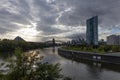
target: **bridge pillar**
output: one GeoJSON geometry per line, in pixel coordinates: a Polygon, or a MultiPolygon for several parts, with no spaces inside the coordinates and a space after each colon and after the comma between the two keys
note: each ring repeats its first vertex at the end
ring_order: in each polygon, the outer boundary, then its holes
{"type": "Polygon", "coordinates": [[[55,45],[55,41],[54,37],[52,41],[53,45],[54,47],[55,45]]]}

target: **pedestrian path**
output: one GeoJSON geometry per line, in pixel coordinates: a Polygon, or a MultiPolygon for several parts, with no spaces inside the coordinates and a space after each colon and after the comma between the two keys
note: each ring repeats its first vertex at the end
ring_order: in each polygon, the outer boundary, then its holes
{"type": "Polygon", "coordinates": [[[106,54],[108,55],[115,56],[119,56],[120,58],[120,52],[115,52],[117,53],[106,54]]]}

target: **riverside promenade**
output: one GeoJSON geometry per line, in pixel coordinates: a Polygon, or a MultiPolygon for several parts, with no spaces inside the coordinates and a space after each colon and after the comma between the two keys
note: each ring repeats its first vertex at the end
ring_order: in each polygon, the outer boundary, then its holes
{"type": "Polygon", "coordinates": [[[119,56],[120,58],[120,52],[115,52],[117,53],[105,54],[108,55],[115,56],[119,56]]]}
{"type": "Polygon", "coordinates": [[[67,50],[60,48],[58,50],[58,54],[65,57],[73,59],[78,59],[76,60],[81,59],[90,60],[95,61],[108,63],[119,64],[120,64],[120,52],[116,53],[112,53],[108,54],[109,53],[105,54],[96,53],[88,52],[77,51],[71,50],[67,50]]]}

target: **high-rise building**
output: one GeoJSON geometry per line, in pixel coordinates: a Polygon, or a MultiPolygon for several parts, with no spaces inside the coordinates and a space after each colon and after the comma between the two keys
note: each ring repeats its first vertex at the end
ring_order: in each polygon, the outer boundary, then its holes
{"type": "Polygon", "coordinates": [[[87,28],[86,31],[86,43],[89,45],[98,45],[98,16],[95,16],[91,18],[86,21],[87,28]]]}
{"type": "Polygon", "coordinates": [[[107,44],[110,45],[120,45],[120,35],[109,35],[111,36],[107,36],[107,44]]]}

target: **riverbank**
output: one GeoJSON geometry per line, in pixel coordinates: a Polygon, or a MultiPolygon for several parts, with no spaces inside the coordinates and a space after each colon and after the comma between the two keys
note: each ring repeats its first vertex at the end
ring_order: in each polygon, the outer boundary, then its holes
{"type": "MultiPolygon", "coordinates": [[[[58,49],[58,54],[60,54],[62,56],[67,57],[73,59],[82,59],[95,61],[100,62],[111,63],[116,64],[120,64],[120,56],[119,55],[107,54],[103,54],[88,52],[84,52],[72,50],[68,50],[61,48],[58,49]]],[[[120,54],[119,52],[118,54],[120,54]]]]}
{"type": "Polygon", "coordinates": [[[20,47],[22,51],[26,51],[40,48],[45,48],[50,46],[45,44],[45,43],[31,42],[20,41],[10,40],[5,40],[7,39],[0,41],[0,52],[14,52],[15,49],[19,47],[19,49],[20,47]]]}
{"type": "MultiPolygon", "coordinates": [[[[35,50],[31,51],[37,53],[39,50],[40,56],[44,56],[42,60],[42,62],[47,62],[51,64],[51,63],[54,64],[59,63],[60,65],[61,70],[62,68],[61,74],[65,74],[64,75],[72,78],[72,80],[81,80],[79,79],[84,80],[119,80],[120,78],[120,65],[108,63],[109,64],[105,63],[98,62],[87,60],[80,60],[79,58],[79,61],[74,61],[73,59],[64,57],[58,54],[58,49],[56,46],[55,48],[52,47],[48,48],[47,48],[35,50]],[[92,73],[92,77],[91,75],[92,73]]],[[[2,56],[0,56],[0,59],[2,59],[2,56]]],[[[7,57],[5,60],[6,62],[7,57]]]]}
{"type": "Polygon", "coordinates": [[[109,54],[113,53],[120,52],[120,46],[116,45],[104,45],[94,46],[80,45],[69,45],[71,46],[64,47],[62,48],[68,50],[72,50],[85,52],[89,53],[88,52],[94,53],[107,54],[105,53],[109,54]]]}

